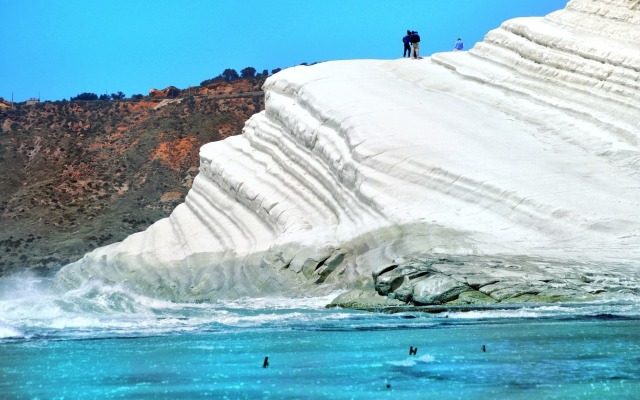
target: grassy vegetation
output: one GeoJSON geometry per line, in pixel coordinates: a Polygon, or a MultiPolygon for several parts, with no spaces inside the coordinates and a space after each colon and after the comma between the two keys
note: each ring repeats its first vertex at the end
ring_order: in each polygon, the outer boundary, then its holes
{"type": "Polygon", "coordinates": [[[17,270],[30,269],[42,274],[48,274],[65,264],[75,260],[94,248],[121,240],[132,233],[143,230],[155,221],[167,216],[183,199],[190,187],[192,178],[197,174],[199,149],[203,144],[240,133],[245,121],[254,113],[263,109],[264,101],[260,88],[265,78],[251,78],[232,81],[216,80],[203,87],[193,88],[168,104],[157,108],[163,99],[145,97],[132,100],[100,101],[48,102],[0,109],[0,207],[0,276],[17,270]],[[179,192],[181,196],[166,196],[163,202],[162,194],[179,192]]]}

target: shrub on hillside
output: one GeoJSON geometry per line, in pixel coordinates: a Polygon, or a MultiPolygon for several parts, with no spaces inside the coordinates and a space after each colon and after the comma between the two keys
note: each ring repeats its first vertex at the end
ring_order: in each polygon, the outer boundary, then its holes
{"type": "Polygon", "coordinates": [[[247,67],[242,70],[241,69],[241,74],[242,78],[251,78],[255,77],[256,71],[256,69],[252,67],[247,67]]]}
{"type": "Polygon", "coordinates": [[[201,84],[199,85],[204,87],[214,82],[224,80],[226,79],[221,75],[217,76],[217,77],[205,80],[200,83],[201,84]]]}
{"type": "Polygon", "coordinates": [[[224,79],[228,82],[238,79],[239,77],[238,72],[233,69],[225,69],[221,75],[224,79]]]}
{"type": "Polygon", "coordinates": [[[85,92],[73,97],[71,97],[70,101],[85,100],[91,101],[94,100],[98,100],[98,96],[94,93],[91,93],[85,92]]]}

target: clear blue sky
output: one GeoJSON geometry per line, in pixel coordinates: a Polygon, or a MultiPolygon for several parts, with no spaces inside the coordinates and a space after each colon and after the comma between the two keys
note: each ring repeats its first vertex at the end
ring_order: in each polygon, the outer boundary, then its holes
{"type": "Polygon", "coordinates": [[[388,59],[402,57],[401,38],[407,29],[418,30],[421,36],[421,53],[425,56],[435,52],[449,51],[458,37],[462,37],[468,49],[489,31],[499,26],[502,21],[518,16],[542,16],[564,7],[568,0],[423,0],[406,1],[386,0],[102,0],[0,0],[0,97],[20,101],[39,96],[43,101],[67,99],[82,92],[103,93],[147,94],[151,88],[162,88],[172,85],[182,88],[198,85],[201,81],[215,77],[227,68],[242,69],[250,65],[259,71],[337,59],[388,59]]]}

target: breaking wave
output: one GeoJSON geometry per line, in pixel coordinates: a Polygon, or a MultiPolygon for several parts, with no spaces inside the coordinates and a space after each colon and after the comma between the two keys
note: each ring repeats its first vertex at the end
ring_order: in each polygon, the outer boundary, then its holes
{"type": "Polygon", "coordinates": [[[640,318],[640,304],[631,300],[607,301],[585,304],[539,305],[525,305],[504,309],[484,309],[465,311],[452,310],[434,314],[416,312],[396,314],[372,313],[324,308],[338,293],[321,297],[297,298],[273,297],[253,298],[205,303],[181,303],[156,299],[131,292],[120,286],[93,282],[74,290],[59,292],[52,288],[51,280],[24,275],[0,279],[0,341],[31,340],[68,340],[116,337],[133,337],[246,329],[276,329],[317,331],[394,330],[412,328],[431,329],[450,324],[509,323],[515,319],[542,318],[567,319],[640,318]]]}

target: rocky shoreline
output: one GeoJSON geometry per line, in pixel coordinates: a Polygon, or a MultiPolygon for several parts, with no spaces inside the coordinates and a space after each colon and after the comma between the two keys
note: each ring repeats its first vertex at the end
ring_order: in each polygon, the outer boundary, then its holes
{"type": "Polygon", "coordinates": [[[371,288],[354,289],[337,296],[327,307],[340,307],[370,311],[393,312],[419,311],[426,312],[441,312],[452,309],[465,310],[469,309],[519,307],[524,304],[581,302],[601,300],[620,294],[640,297],[640,278],[632,266],[615,266],[586,262],[572,262],[529,257],[443,256],[414,256],[398,259],[380,267],[372,273],[373,283],[371,288]]]}

